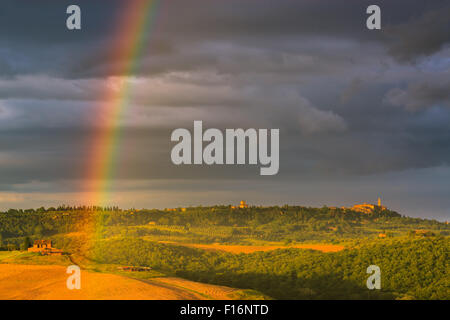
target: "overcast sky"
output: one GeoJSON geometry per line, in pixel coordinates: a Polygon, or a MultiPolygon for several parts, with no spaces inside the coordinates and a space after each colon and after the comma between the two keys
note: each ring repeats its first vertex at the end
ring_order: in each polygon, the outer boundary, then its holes
{"type": "Polygon", "coordinates": [[[119,125],[122,133],[118,163],[112,187],[113,204],[125,207],[165,207],[238,203],[242,198],[252,204],[347,205],[362,202],[375,202],[380,195],[385,205],[405,215],[449,220],[450,209],[450,5],[448,1],[278,0],[160,0],[153,25],[135,73],[120,74],[122,61],[110,58],[121,15],[132,1],[2,0],[0,6],[0,209],[36,207],[62,204],[81,204],[86,166],[92,139],[105,122],[98,110],[106,88],[126,80],[131,83],[131,97],[119,125]],[[192,128],[194,120],[202,120],[204,128],[280,128],[280,170],[277,176],[259,176],[259,166],[174,166],[170,159],[170,133],[177,128],[192,128]],[[78,4],[82,11],[82,30],[68,32],[65,23],[68,4],[78,4]],[[366,9],[371,3],[381,6],[382,30],[366,29],[366,9]]]}

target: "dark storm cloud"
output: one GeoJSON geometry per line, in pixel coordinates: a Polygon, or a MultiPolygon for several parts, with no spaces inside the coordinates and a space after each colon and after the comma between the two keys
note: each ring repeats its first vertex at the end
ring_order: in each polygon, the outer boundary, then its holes
{"type": "Polygon", "coordinates": [[[421,16],[411,17],[408,21],[397,25],[393,25],[387,28],[386,36],[389,40],[389,49],[390,53],[400,60],[405,61],[410,61],[416,58],[426,56],[434,53],[440,50],[445,45],[450,43],[450,5],[445,5],[447,6],[424,12],[421,16]]]}
{"type": "Polygon", "coordinates": [[[386,97],[387,102],[393,105],[403,107],[410,111],[415,111],[436,106],[450,107],[450,74],[444,74],[442,75],[438,75],[428,76],[428,79],[409,83],[405,89],[395,88],[387,92],[386,97]]]}
{"type": "MultiPolygon", "coordinates": [[[[249,48],[261,48],[275,56],[280,52],[297,53],[302,42],[310,38],[348,39],[356,41],[375,41],[384,46],[397,57],[404,59],[436,52],[448,41],[448,7],[443,7],[443,1],[378,1],[383,11],[382,20],[387,29],[380,32],[370,32],[365,27],[365,8],[372,2],[356,0],[346,1],[344,5],[338,1],[299,1],[283,0],[275,1],[248,0],[244,1],[200,0],[176,1],[160,1],[152,32],[149,36],[149,45],[143,55],[148,57],[136,72],[141,74],[158,73],[180,70],[193,70],[206,67],[217,67],[219,71],[236,72],[247,65],[245,59],[234,68],[227,68],[215,50],[193,50],[199,46],[226,43],[249,48]]],[[[124,1],[76,0],[82,9],[82,31],[72,32],[65,29],[65,9],[72,1],[19,1],[7,0],[2,2],[0,25],[0,66],[3,76],[20,74],[43,73],[67,77],[99,77],[115,73],[125,61],[112,60],[111,49],[121,31],[119,14],[124,10],[124,1]]],[[[262,67],[252,64],[253,69],[262,67]]],[[[316,69],[321,64],[314,64],[316,69]]]]}
{"type": "MultiPolygon", "coordinates": [[[[339,62],[335,60],[331,51],[319,52],[310,47],[311,38],[326,41],[346,41],[373,42],[383,47],[397,59],[408,60],[437,52],[441,48],[449,41],[448,35],[447,8],[442,11],[443,2],[409,1],[380,1],[379,4],[383,11],[383,23],[386,27],[379,32],[369,32],[365,26],[365,10],[372,2],[356,0],[346,1],[345,5],[337,1],[299,1],[281,0],[276,2],[256,0],[239,1],[205,0],[171,1],[161,3],[154,32],[151,36],[146,59],[144,58],[136,72],[140,74],[153,74],[175,71],[188,71],[204,68],[213,68],[219,72],[232,73],[251,71],[269,72],[274,71],[280,74],[298,71],[300,66],[283,68],[279,62],[281,53],[287,54],[324,55],[319,63],[309,61],[308,68],[319,72],[326,61],[339,67],[339,62]],[[253,58],[265,55],[270,59],[253,61],[242,54],[244,49],[248,51],[254,50],[253,58]],[[233,51],[233,46],[242,49],[237,53],[233,51]],[[225,59],[224,54],[233,58],[225,59]]],[[[78,63],[69,68],[67,76],[80,77],[104,76],[122,68],[116,67],[127,62],[107,59],[109,51],[98,51],[97,47],[95,53],[82,54],[78,63]]]]}
{"type": "MultiPolygon", "coordinates": [[[[134,191],[149,187],[148,180],[166,178],[166,189],[173,189],[170,180],[185,179],[194,193],[205,189],[192,181],[239,181],[248,188],[265,185],[255,166],[174,166],[170,161],[170,131],[181,126],[190,129],[194,120],[204,120],[204,128],[280,128],[280,174],[271,178],[280,185],[287,185],[293,190],[286,192],[292,200],[304,178],[311,182],[330,178],[344,189],[348,180],[373,174],[381,176],[396,172],[448,165],[450,161],[449,54],[449,6],[447,1],[376,1],[382,11],[382,30],[369,31],[366,27],[366,9],[373,1],[213,0],[161,0],[147,44],[140,53],[138,66],[127,80],[132,88],[123,116],[120,120],[121,134],[115,187],[134,191]]],[[[121,14],[132,1],[101,0],[55,1],[2,0],[0,10],[0,191],[80,191],[79,181],[89,164],[91,141],[105,121],[97,106],[103,102],[106,90],[120,87],[127,59],[122,59],[112,51],[124,29],[119,24],[121,14]],[[82,11],[82,30],[72,32],[65,29],[66,7],[70,4],[80,4],[82,11]]],[[[372,188],[382,188],[382,182],[376,181],[372,188]]]]}
{"type": "Polygon", "coordinates": [[[0,188],[3,190],[11,190],[14,185],[35,181],[56,181],[63,178],[70,179],[74,179],[80,175],[81,169],[80,165],[83,164],[83,159],[85,155],[83,146],[86,142],[86,134],[77,129],[58,129],[30,128],[28,129],[3,131],[0,135],[0,177],[1,175],[0,188]]]}

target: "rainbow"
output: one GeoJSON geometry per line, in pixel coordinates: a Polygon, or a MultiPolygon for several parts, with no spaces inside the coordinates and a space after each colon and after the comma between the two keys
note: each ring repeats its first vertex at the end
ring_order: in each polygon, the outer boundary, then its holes
{"type": "Polygon", "coordinates": [[[94,206],[103,206],[110,205],[110,191],[116,168],[121,136],[120,121],[123,117],[129,105],[132,88],[128,77],[133,75],[139,66],[144,50],[148,49],[150,35],[155,27],[156,14],[160,0],[127,0],[124,9],[119,12],[120,18],[109,58],[111,63],[116,66],[111,72],[120,77],[109,77],[106,82],[115,82],[115,86],[107,85],[103,96],[101,105],[96,109],[101,120],[101,127],[95,136],[91,144],[91,151],[87,158],[88,164],[86,182],[87,197],[86,204],[94,206]]]}

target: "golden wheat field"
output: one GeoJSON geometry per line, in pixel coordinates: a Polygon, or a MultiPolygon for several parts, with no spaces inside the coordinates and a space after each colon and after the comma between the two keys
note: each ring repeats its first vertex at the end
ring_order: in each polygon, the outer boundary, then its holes
{"type": "Polygon", "coordinates": [[[229,295],[233,293],[236,289],[220,286],[209,285],[176,278],[156,278],[149,280],[139,280],[117,275],[97,273],[82,270],[81,277],[81,290],[67,290],[66,282],[68,275],[65,267],[52,265],[34,265],[0,264],[0,299],[17,300],[99,300],[107,299],[116,300],[178,300],[229,299],[229,295]]]}
{"type": "Polygon", "coordinates": [[[302,244],[289,246],[273,245],[233,245],[211,244],[197,244],[177,242],[172,242],[166,241],[162,243],[167,243],[208,250],[215,250],[224,251],[237,254],[242,253],[251,253],[259,251],[269,251],[279,249],[295,248],[304,249],[308,249],[317,250],[323,252],[337,252],[343,250],[345,247],[341,245],[327,244],[302,244]]]}

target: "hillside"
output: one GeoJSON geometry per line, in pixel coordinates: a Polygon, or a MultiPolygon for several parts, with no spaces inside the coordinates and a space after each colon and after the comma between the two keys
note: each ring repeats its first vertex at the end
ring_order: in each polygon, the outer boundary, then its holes
{"type": "Polygon", "coordinates": [[[253,207],[242,209],[233,209],[229,206],[216,206],[214,207],[193,207],[184,209],[156,210],[121,210],[117,208],[96,209],[64,207],[32,210],[11,210],[0,213],[0,245],[10,244],[18,247],[26,236],[38,238],[82,231],[93,233],[99,238],[122,237],[144,237],[148,240],[163,241],[177,241],[197,243],[256,244],[261,241],[292,242],[309,242],[313,241],[340,242],[346,240],[368,238],[377,238],[381,233],[388,237],[406,236],[420,230],[429,231],[436,235],[450,236],[450,225],[438,221],[416,218],[410,218],[389,210],[377,211],[367,214],[354,211],[329,208],[315,208],[295,206],[273,207],[253,207]]]}
{"type": "Polygon", "coordinates": [[[145,266],[173,278],[171,285],[187,280],[216,285],[251,290],[276,299],[449,299],[448,253],[450,248],[449,225],[438,221],[406,217],[386,209],[366,213],[333,208],[314,208],[294,206],[274,207],[255,207],[236,209],[226,206],[182,208],[163,210],[121,210],[117,208],[72,208],[66,207],[32,210],[11,210],[0,214],[1,248],[11,250],[27,246],[34,239],[51,239],[57,247],[80,258],[92,270],[106,270],[109,265],[126,265],[145,266]],[[365,282],[367,278],[366,268],[374,263],[382,269],[382,290],[368,291],[365,282]]]}

